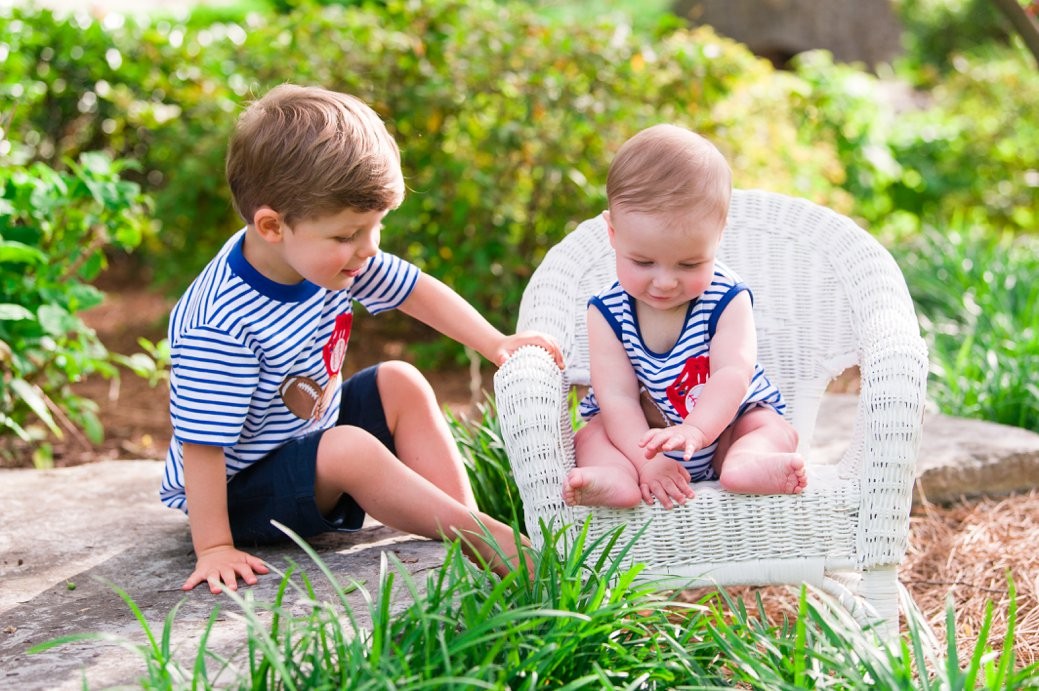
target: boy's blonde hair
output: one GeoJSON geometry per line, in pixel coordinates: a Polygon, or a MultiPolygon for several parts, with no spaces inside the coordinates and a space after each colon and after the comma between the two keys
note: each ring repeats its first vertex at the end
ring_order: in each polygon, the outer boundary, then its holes
{"type": "Polygon", "coordinates": [[[363,212],[397,208],[404,198],[404,185],[399,148],[379,117],[369,106],[353,96],[320,88],[286,84],[274,88],[247,108],[239,119],[229,144],[226,162],[226,173],[236,211],[250,224],[257,209],[266,205],[281,214],[287,224],[340,212],[347,208],[363,212]]]}
{"type": "Polygon", "coordinates": [[[718,149],[707,139],[683,127],[663,124],[650,127],[633,136],[623,144],[610,165],[607,180],[607,198],[612,213],[619,209],[630,212],[654,214],[675,220],[681,215],[690,212],[715,216],[723,225],[727,216],[732,180],[730,167],[718,149]]]}

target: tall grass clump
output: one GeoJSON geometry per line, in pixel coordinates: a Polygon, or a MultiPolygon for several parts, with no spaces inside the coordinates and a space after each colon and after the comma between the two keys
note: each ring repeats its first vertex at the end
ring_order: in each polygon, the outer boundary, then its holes
{"type": "Polygon", "coordinates": [[[1039,275],[1039,237],[1003,234],[956,222],[944,230],[928,229],[898,249],[899,259],[916,306],[923,332],[929,343],[931,364],[930,396],[945,414],[984,419],[1039,431],[1039,389],[1034,374],[1039,366],[1039,286],[1034,277],[1039,275]]]}
{"type": "MultiPolygon", "coordinates": [[[[759,600],[752,609],[722,591],[714,591],[694,603],[683,603],[638,578],[642,569],[625,559],[630,543],[618,533],[590,544],[585,527],[570,545],[562,543],[564,533],[545,528],[545,550],[529,552],[534,566],[499,579],[485,566],[468,562],[458,541],[448,544],[444,565],[419,581],[397,558],[384,553],[379,584],[371,591],[356,583],[343,584],[305,541],[297,540],[332,587],[332,599],[320,599],[305,572],[292,567],[284,572],[273,603],[258,603],[250,594],[228,593],[246,626],[246,642],[236,655],[206,647],[218,617],[211,616],[197,650],[181,663],[174,635],[175,606],[157,633],[126,594],[117,590],[140,621],[147,643],[116,642],[144,658],[146,675],[136,681],[142,688],[355,689],[712,689],[731,688],[774,689],[1026,689],[1039,684],[1039,663],[1017,669],[1013,655],[1013,605],[1010,612],[1011,625],[1001,650],[993,651],[987,643],[988,625],[982,625],[974,653],[962,661],[953,635],[945,649],[907,597],[907,632],[893,646],[884,645],[821,595],[803,587],[795,618],[776,622],[759,600]],[[356,589],[364,606],[356,612],[347,596],[356,589]]],[[[61,638],[37,647],[38,651],[85,639],[115,640],[99,633],[61,638]]],[[[955,632],[955,616],[949,604],[946,627],[955,632]]]]}
{"type": "Polygon", "coordinates": [[[498,418],[493,398],[487,394],[484,401],[475,406],[475,413],[471,416],[460,416],[448,409],[444,410],[455,441],[462,455],[478,506],[491,517],[513,525],[524,525],[525,516],[518,489],[503,442],[498,418]]]}

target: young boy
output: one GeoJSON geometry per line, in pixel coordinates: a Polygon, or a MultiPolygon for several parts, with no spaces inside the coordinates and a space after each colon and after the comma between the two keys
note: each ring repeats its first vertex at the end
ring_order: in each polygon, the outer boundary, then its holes
{"type": "Polygon", "coordinates": [[[233,235],[175,305],[170,319],[172,439],[161,490],[163,503],[187,511],[198,564],[182,586],[185,591],[205,581],[213,592],[236,588],[239,576],[249,585],[268,570],[257,557],[236,548],[285,540],[274,519],[305,537],[331,530],[360,528],[366,513],[389,526],[431,538],[463,536],[477,555],[504,570],[522,558],[508,552],[506,565],[480,536],[485,528],[504,550],[515,550],[512,528],[479,512],[459,454],[430,385],[416,369],[402,362],[388,362],[359,372],[343,382],[340,374],[352,324],[352,303],[355,299],[373,313],[397,308],[474,349],[498,365],[523,343],[542,346],[563,362],[557,345],[535,332],[505,337],[455,292],[402,259],[379,251],[381,221],[405,196],[398,147],[375,112],[354,97],[321,89],[284,85],[270,91],[242,114],[229,144],[226,171],[235,206],[247,226],[233,235]]]}
{"type": "Polygon", "coordinates": [[[657,500],[668,509],[693,497],[689,482],[717,478],[725,489],[748,493],[799,493],[806,485],[803,459],[797,453],[797,431],[782,417],[783,399],[757,363],[757,347],[750,292],[735,273],[715,258],[725,224],[731,195],[731,172],[721,153],[701,136],[677,126],[659,125],[640,132],[622,146],[608,171],[607,190],[609,209],[603,213],[616,256],[617,282],[589,300],[588,322],[592,391],[580,404],[587,423],[576,435],[576,466],[565,479],[563,492],[566,503],[624,508],[657,500]]]}

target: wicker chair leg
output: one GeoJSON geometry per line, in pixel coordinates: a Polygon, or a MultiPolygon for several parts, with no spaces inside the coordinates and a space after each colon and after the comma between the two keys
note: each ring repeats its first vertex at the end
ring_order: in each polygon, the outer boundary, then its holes
{"type": "Polygon", "coordinates": [[[864,571],[859,588],[859,593],[862,598],[870,607],[878,619],[873,622],[879,638],[886,642],[893,641],[898,638],[899,631],[898,582],[896,565],[888,565],[864,571]]]}

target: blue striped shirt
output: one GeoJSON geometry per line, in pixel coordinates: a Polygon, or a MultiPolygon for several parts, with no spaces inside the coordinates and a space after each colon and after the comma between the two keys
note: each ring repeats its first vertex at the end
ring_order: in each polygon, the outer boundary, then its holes
{"type": "MultiPolygon", "coordinates": [[[[588,303],[602,314],[624,347],[639,382],[672,424],[680,424],[688,411],[681,411],[687,400],[684,395],[676,398],[676,384],[700,363],[707,365],[711,342],[718,321],[726,306],[741,292],[750,290],[731,269],[716,260],[714,280],[698,299],[691,301],[687,309],[683,330],[671,350],[663,353],[654,352],[645,344],[639,327],[634,298],[623,290],[618,282],[591,298],[588,303]]],[[[760,364],[756,364],[752,379],[736,416],[757,405],[769,405],[781,413],[785,407],[778,389],[769,381],[760,364]]],[[[682,452],[669,452],[664,455],[683,463],[694,481],[713,478],[711,462],[717,443],[717,439],[708,446],[697,451],[689,461],[684,461],[682,452]]],[[[593,390],[580,403],[579,411],[584,419],[589,419],[600,412],[593,390]]]]}
{"type": "Polygon", "coordinates": [[[173,438],[168,451],[160,495],[165,505],[186,511],[182,451],[184,442],[223,447],[228,479],[291,438],[307,432],[332,426],[338,417],[340,392],[323,359],[323,349],[332,337],[338,319],[351,318],[353,300],[360,302],[372,314],[398,307],[410,294],[421,274],[417,267],[391,254],[379,252],[346,290],[330,291],[306,281],[289,286],[269,280],[249,264],[242,253],[244,229],[233,236],[193,282],[172,310],[168,334],[171,351],[170,404],[173,438]],[[333,381],[327,405],[308,419],[290,411],[282,396],[283,384],[307,377],[320,391],[333,381]]]}

